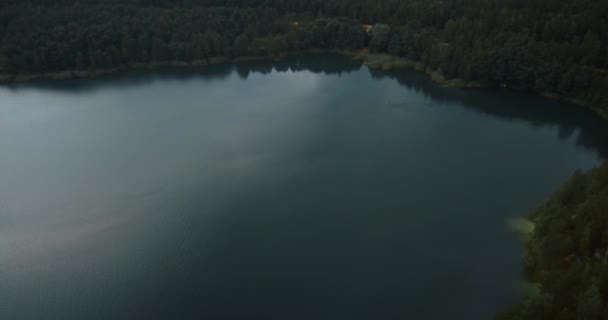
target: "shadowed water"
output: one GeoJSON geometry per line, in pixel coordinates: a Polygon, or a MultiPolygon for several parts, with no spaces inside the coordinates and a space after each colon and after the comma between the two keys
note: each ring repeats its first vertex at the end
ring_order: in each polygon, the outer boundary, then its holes
{"type": "Polygon", "coordinates": [[[587,110],[526,95],[493,90],[481,91],[438,88],[422,75],[410,72],[375,73],[353,61],[330,55],[317,55],[210,67],[206,69],[135,72],[96,79],[0,86],[0,319],[486,319],[519,300],[523,246],[505,226],[506,220],[530,211],[578,169],[589,169],[608,156],[607,126],[587,110]]]}

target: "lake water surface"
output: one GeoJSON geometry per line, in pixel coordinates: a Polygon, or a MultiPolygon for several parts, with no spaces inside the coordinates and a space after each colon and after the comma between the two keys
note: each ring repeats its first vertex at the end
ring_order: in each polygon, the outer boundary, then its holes
{"type": "Polygon", "coordinates": [[[98,79],[0,86],[0,319],[446,319],[483,320],[519,301],[524,245],[506,228],[507,219],[529,212],[578,169],[589,169],[608,156],[608,126],[586,110],[523,94],[439,88],[421,74],[411,72],[375,73],[350,60],[330,55],[292,57],[280,62],[253,62],[186,71],[135,72],[98,79]]]}

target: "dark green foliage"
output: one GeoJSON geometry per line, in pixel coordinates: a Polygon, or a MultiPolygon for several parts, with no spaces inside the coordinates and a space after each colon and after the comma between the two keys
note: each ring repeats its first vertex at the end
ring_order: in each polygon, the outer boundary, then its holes
{"type": "Polygon", "coordinates": [[[300,20],[298,16],[281,14],[275,8],[192,7],[186,10],[167,1],[127,1],[122,4],[97,1],[76,2],[72,4],[68,1],[33,1],[0,7],[0,71],[11,74],[49,72],[69,69],[108,68],[160,62],[204,60],[219,56],[263,55],[316,48],[327,49],[352,49],[366,47],[369,37],[359,23],[351,19],[339,18],[300,20]],[[65,3],[65,5],[53,5],[49,3],[65,3]]]}
{"type": "Polygon", "coordinates": [[[417,0],[289,0],[109,0],[2,0],[0,4],[0,73],[10,74],[50,72],[71,69],[108,68],[159,62],[205,60],[218,56],[268,55],[310,49],[355,49],[368,46],[372,52],[385,52],[406,57],[422,63],[427,68],[440,71],[447,77],[488,83],[523,90],[557,94],[608,111],[608,2],[595,0],[530,0],[526,1],[444,0],[437,1],[417,0]],[[369,37],[360,24],[375,24],[369,37]]]}
{"type": "Polygon", "coordinates": [[[389,42],[391,39],[391,29],[389,25],[383,24],[377,24],[370,30],[371,40],[370,38],[369,48],[371,52],[386,52],[388,47],[389,42]]]}
{"type": "Polygon", "coordinates": [[[9,74],[50,72],[71,69],[87,69],[108,68],[162,62],[204,60],[219,56],[267,55],[310,49],[356,49],[368,46],[372,52],[385,52],[406,57],[423,64],[425,68],[440,71],[448,78],[460,78],[466,81],[480,81],[514,89],[557,94],[608,112],[608,2],[596,0],[514,0],[496,1],[474,0],[331,0],[78,0],[1,0],[0,5],[0,73],[9,74]],[[369,37],[359,24],[375,24],[369,37]]]}
{"type": "Polygon", "coordinates": [[[402,50],[401,37],[399,34],[393,34],[388,43],[387,50],[388,53],[392,55],[398,56],[402,54],[402,50]]]}
{"type": "Polygon", "coordinates": [[[551,319],[583,319],[587,320],[608,319],[608,264],[605,260],[608,246],[608,163],[586,174],[576,173],[566,185],[532,215],[532,219],[536,226],[535,232],[529,242],[529,266],[533,280],[541,284],[542,299],[530,298],[509,313],[502,315],[497,319],[532,319],[536,320],[551,319]]]}

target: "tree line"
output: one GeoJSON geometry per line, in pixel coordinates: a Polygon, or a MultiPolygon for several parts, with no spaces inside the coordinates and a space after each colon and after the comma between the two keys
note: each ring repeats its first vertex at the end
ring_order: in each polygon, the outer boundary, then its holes
{"type": "Polygon", "coordinates": [[[608,162],[603,165],[585,174],[577,172],[566,185],[535,211],[531,218],[535,225],[534,233],[528,243],[528,254],[527,265],[533,281],[539,284],[539,290],[518,307],[497,317],[498,320],[534,319],[539,320],[584,320],[608,319],[608,304],[606,303],[608,294],[608,216],[606,212],[608,205],[608,162]]]}
{"type": "Polygon", "coordinates": [[[476,0],[332,0],[108,0],[2,0],[0,4],[0,73],[39,73],[71,69],[108,68],[158,62],[205,60],[219,56],[269,55],[311,49],[347,49],[368,48],[373,52],[388,53],[421,62],[426,70],[439,71],[447,77],[545,93],[554,93],[608,111],[608,2],[596,0],[506,0],[498,1],[476,0]],[[370,35],[362,28],[362,24],[375,25],[370,35]]]}
{"type": "Polygon", "coordinates": [[[368,35],[355,20],[346,18],[320,18],[300,23],[292,15],[282,15],[274,8],[262,8],[196,7],[192,8],[143,6],[119,4],[83,4],[78,2],[71,5],[34,5],[18,4],[5,6],[0,12],[0,35],[2,39],[0,50],[0,72],[21,73],[51,72],[71,69],[108,68],[144,63],[176,61],[188,62],[222,56],[231,57],[268,55],[317,48],[351,49],[364,47],[368,40],[368,35]]]}

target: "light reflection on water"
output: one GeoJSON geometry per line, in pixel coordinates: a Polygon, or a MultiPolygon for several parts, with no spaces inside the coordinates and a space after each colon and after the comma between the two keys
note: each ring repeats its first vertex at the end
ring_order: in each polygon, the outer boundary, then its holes
{"type": "Polygon", "coordinates": [[[195,72],[184,70],[116,75],[94,80],[26,84],[0,88],[0,297],[0,319],[115,319],[144,318],[321,319],[348,318],[485,319],[519,299],[523,250],[521,242],[505,226],[505,222],[532,209],[567,179],[574,170],[591,168],[608,154],[605,125],[587,111],[525,95],[495,91],[465,91],[436,87],[421,75],[409,72],[373,73],[357,63],[333,56],[305,56],[274,62],[268,61],[215,67],[195,72]],[[387,101],[404,105],[396,108],[383,105],[387,101]]]}

